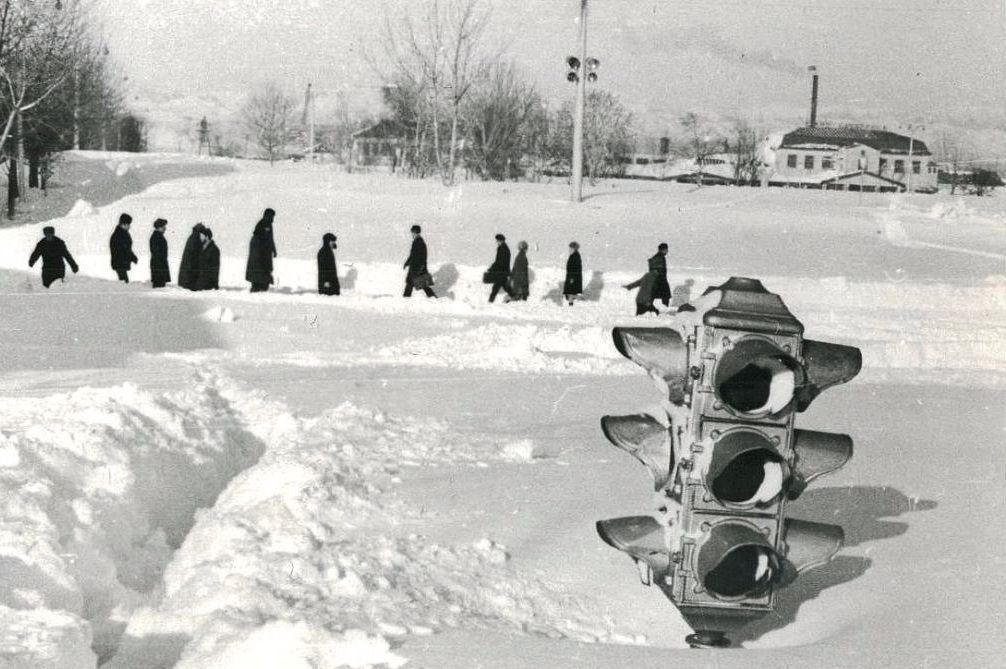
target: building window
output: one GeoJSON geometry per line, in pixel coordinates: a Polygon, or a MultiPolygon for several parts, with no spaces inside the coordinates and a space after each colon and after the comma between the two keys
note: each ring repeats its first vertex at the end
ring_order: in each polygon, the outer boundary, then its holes
{"type": "Polygon", "coordinates": [[[894,173],[899,174],[904,174],[904,160],[894,160],[894,173]]]}
{"type": "Polygon", "coordinates": [[[814,155],[808,155],[804,157],[804,169],[810,170],[814,170],[814,155]]]}
{"type": "Polygon", "coordinates": [[[824,156],[826,157],[822,157],[822,166],[821,164],[822,169],[829,170],[834,168],[834,163],[833,158],[829,156],[824,156]]]}
{"type": "Polygon", "coordinates": [[[797,168],[797,154],[789,154],[787,160],[787,166],[791,168],[797,168]]]}
{"type": "Polygon", "coordinates": [[[887,169],[888,165],[888,160],[885,158],[881,157],[879,160],[879,173],[882,173],[887,169]]]}
{"type": "Polygon", "coordinates": [[[912,164],[912,173],[915,174],[920,174],[921,172],[921,162],[919,161],[913,161],[912,164]]]}

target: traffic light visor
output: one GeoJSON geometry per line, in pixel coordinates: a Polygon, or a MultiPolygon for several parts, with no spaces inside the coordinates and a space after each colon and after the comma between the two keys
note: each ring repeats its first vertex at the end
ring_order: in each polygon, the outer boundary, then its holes
{"type": "Polygon", "coordinates": [[[566,61],[569,68],[573,70],[579,70],[580,66],[580,60],[575,56],[569,56],[566,61]]]}
{"type": "Polygon", "coordinates": [[[624,356],[647,370],[651,377],[659,380],[667,386],[668,400],[679,404],[684,398],[688,372],[687,344],[678,331],[668,328],[647,328],[615,327],[613,331],[613,339],[617,350],[624,356]]]}
{"type": "Polygon", "coordinates": [[[673,456],[670,430],[653,417],[646,414],[625,416],[604,416],[601,420],[602,431],[613,444],[631,454],[648,468],[654,480],[655,490],[660,490],[668,484],[672,466],[673,456]]]}

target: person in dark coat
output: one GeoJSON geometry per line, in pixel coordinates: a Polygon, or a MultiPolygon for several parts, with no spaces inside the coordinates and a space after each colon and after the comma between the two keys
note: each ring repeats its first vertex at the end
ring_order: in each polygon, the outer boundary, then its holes
{"type": "Polygon", "coordinates": [[[273,228],[275,212],[272,208],[266,208],[262,217],[255,227],[249,247],[249,253],[246,272],[246,280],[251,283],[251,292],[266,292],[274,281],[272,274],[273,268],[273,260],[277,255],[273,234],[273,228]]]}
{"type": "Polygon", "coordinates": [[[654,274],[654,283],[652,293],[652,300],[660,299],[664,307],[668,307],[672,296],[670,287],[667,278],[667,269],[666,258],[668,251],[668,245],[665,243],[660,243],[656,254],[648,259],[648,270],[654,274]]]}
{"type": "Polygon", "coordinates": [[[563,288],[563,294],[569,305],[572,306],[577,295],[583,294],[583,284],[582,261],[578,250],[580,245],[573,240],[569,245],[570,251],[566,266],[566,275],[563,288]]]}
{"type": "Polygon", "coordinates": [[[198,291],[207,290],[215,290],[219,288],[220,257],[219,249],[213,240],[213,234],[211,229],[204,226],[200,234],[202,244],[198,262],[198,273],[194,290],[198,291]]]}
{"type": "Polygon", "coordinates": [[[64,261],[68,263],[73,272],[77,274],[79,267],[69,252],[63,240],[55,236],[55,229],[51,226],[44,226],[43,231],[44,237],[38,242],[29,259],[29,268],[33,266],[38,259],[42,258],[41,275],[43,286],[47,288],[57,279],[64,280],[66,267],[64,261]]]}
{"type": "Polygon", "coordinates": [[[409,255],[402,268],[407,270],[405,290],[402,296],[410,297],[414,288],[418,288],[424,291],[428,298],[437,298],[431,287],[432,279],[427,268],[427,248],[425,242],[421,236],[421,226],[413,225],[410,229],[413,236],[413,240],[409,255]]]}
{"type": "Polygon", "coordinates": [[[627,290],[638,288],[635,300],[636,304],[636,316],[649,312],[659,314],[659,311],[652,304],[655,298],[654,291],[658,276],[656,271],[651,266],[641,278],[625,286],[627,290]]]}
{"type": "Polygon", "coordinates": [[[124,213],[119,216],[119,221],[110,238],[111,267],[117,274],[119,280],[129,284],[128,272],[132,264],[137,263],[138,259],[132,251],[132,240],[129,230],[132,220],[129,214],[124,213]]]}
{"type": "Polygon", "coordinates": [[[203,244],[200,234],[205,228],[204,224],[200,222],[193,226],[192,231],[185,244],[178,272],[178,286],[195,291],[199,272],[199,257],[203,244]]]}
{"type": "Polygon", "coordinates": [[[168,263],[168,245],[164,235],[164,231],[167,224],[166,220],[158,217],[154,222],[154,229],[149,240],[151,281],[153,289],[163,287],[171,281],[170,270],[168,263]]]}
{"type": "Polygon", "coordinates": [[[323,236],[322,245],[317,254],[318,274],[318,293],[324,295],[340,295],[340,288],[334,251],[337,247],[337,237],[332,233],[325,233],[323,236]]]}
{"type": "Polygon", "coordinates": [[[497,243],[497,249],[495,259],[484,275],[484,282],[492,284],[492,288],[489,298],[489,303],[493,302],[501,289],[504,290],[508,298],[510,297],[510,289],[506,286],[510,273],[510,264],[511,254],[503,234],[496,234],[495,239],[497,243]]]}
{"type": "Polygon", "coordinates": [[[522,240],[518,244],[518,253],[514,260],[509,283],[509,299],[526,301],[529,294],[529,275],[528,262],[526,254],[528,247],[527,242],[522,240]]]}

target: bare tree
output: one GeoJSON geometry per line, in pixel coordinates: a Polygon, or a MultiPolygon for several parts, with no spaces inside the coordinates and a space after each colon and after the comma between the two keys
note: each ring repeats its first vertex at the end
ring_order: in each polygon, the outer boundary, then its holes
{"type": "Polygon", "coordinates": [[[939,159],[945,168],[944,173],[951,184],[951,194],[955,194],[958,187],[963,189],[968,177],[968,167],[975,152],[961,131],[956,132],[945,128],[940,133],[940,140],[939,159]]]}
{"type": "Polygon", "coordinates": [[[703,184],[703,170],[708,157],[715,152],[715,148],[718,144],[715,134],[705,121],[696,112],[687,112],[681,117],[680,122],[686,133],[683,149],[686,156],[693,159],[698,167],[698,186],[703,184]]]}
{"type": "Polygon", "coordinates": [[[540,96],[534,86],[525,79],[515,65],[508,63],[498,63],[489,68],[486,79],[474,90],[466,115],[466,125],[471,147],[467,161],[474,171],[484,178],[502,180],[511,177],[511,167],[520,160],[523,155],[532,151],[542,127],[541,118],[544,113],[540,96]]]}
{"type": "MultiPolygon", "coordinates": [[[[588,178],[593,182],[599,177],[624,173],[624,165],[619,161],[631,152],[633,144],[632,116],[616,96],[606,91],[595,90],[588,93],[585,103],[583,144],[584,160],[588,178]]],[[[568,170],[573,133],[573,100],[567,100],[559,110],[550,125],[546,151],[550,162],[568,170]]]]}
{"type": "Polygon", "coordinates": [[[268,83],[249,97],[242,110],[243,121],[252,138],[266,152],[271,165],[284,151],[292,137],[294,124],[294,112],[298,104],[296,99],[282,91],[275,83],[268,83]]]}
{"type": "Polygon", "coordinates": [[[757,178],[758,168],[758,134],[745,119],[737,118],[732,122],[730,138],[727,142],[727,146],[734,159],[734,180],[736,185],[753,182],[757,178]]]}
{"type": "Polygon", "coordinates": [[[430,124],[435,157],[444,183],[452,183],[457,162],[457,150],[464,104],[472,89],[473,84],[484,72],[487,59],[483,42],[490,13],[483,0],[432,0],[423,14],[406,13],[396,23],[386,16],[380,57],[368,56],[378,71],[392,70],[383,73],[405,90],[411,91],[417,108],[414,116],[430,124]],[[446,157],[441,147],[444,117],[449,118],[450,126],[448,150],[446,157]]]}
{"type": "Polygon", "coordinates": [[[66,9],[59,3],[28,2],[21,0],[0,0],[0,106],[3,118],[0,133],[0,151],[8,163],[8,218],[14,218],[15,202],[20,195],[20,182],[23,181],[25,146],[24,115],[48,98],[68,77],[68,54],[73,54],[74,32],[77,2],[68,2],[66,9]],[[16,139],[13,148],[8,148],[8,140],[13,133],[16,139]]]}

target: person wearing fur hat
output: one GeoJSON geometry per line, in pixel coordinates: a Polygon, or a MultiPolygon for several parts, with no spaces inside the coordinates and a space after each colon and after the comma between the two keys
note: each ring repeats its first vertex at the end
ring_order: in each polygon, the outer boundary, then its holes
{"type": "Polygon", "coordinates": [[[202,245],[200,252],[198,264],[198,276],[194,290],[200,291],[205,290],[215,290],[219,288],[220,255],[219,249],[213,240],[213,234],[210,228],[204,227],[200,233],[202,245]]]}
{"type": "Polygon", "coordinates": [[[68,263],[74,273],[78,273],[78,266],[68,250],[63,240],[55,236],[55,229],[51,226],[44,226],[43,231],[43,238],[38,242],[29,259],[29,267],[33,267],[38,258],[42,258],[41,274],[43,286],[47,288],[57,279],[64,280],[66,269],[64,260],[68,263]]]}
{"type": "Polygon", "coordinates": [[[161,288],[171,281],[170,270],[168,263],[168,246],[164,233],[167,222],[164,218],[157,218],[153,225],[154,229],[149,239],[151,283],[153,288],[161,288]]]}
{"type": "Polygon", "coordinates": [[[116,272],[119,280],[129,284],[128,272],[133,264],[139,262],[132,249],[132,240],[129,230],[132,220],[130,214],[122,213],[119,218],[117,225],[110,238],[109,243],[112,269],[116,272]]]}
{"type": "Polygon", "coordinates": [[[328,232],[323,235],[322,245],[317,254],[318,276],[318,293],[324,295],[340,295],[340,288],[334,251],[337,247],[337,238],[335,234],[328,232]]]}
{"type": "Polygon", "coordinates": [[[261,292],[268,291],[270,285],[274,283],[273,272],[273,259],[277,257],[273,228],[274,224],[275,210],[266,207],[262,217],[256,225],[249,246],[249,253],[246,271],[246,280],[251,283],[251,292],[261,292]]]}
{"type": "Polygon", "coordinates": [[[510,264],[511,254],[503,234],[496,234],[495,239],[497,243],[496,255],[493,263],[484,274],[483,282],[492,284],[492,289],[489,298],[489,303],[493,302],[501,289],[505,291],[509,299],[510,293],[509,289],[506,285],[510,274],[510,264]]]}
{"type": "Polygon", "coordinates": [[[201,233],[206,227],[200,222],[193,226],[191,233],[185,244],[179,268],[177,283],[180,287],[195,291],[199,273],[199,257],[203,244],[201,233]]]}

